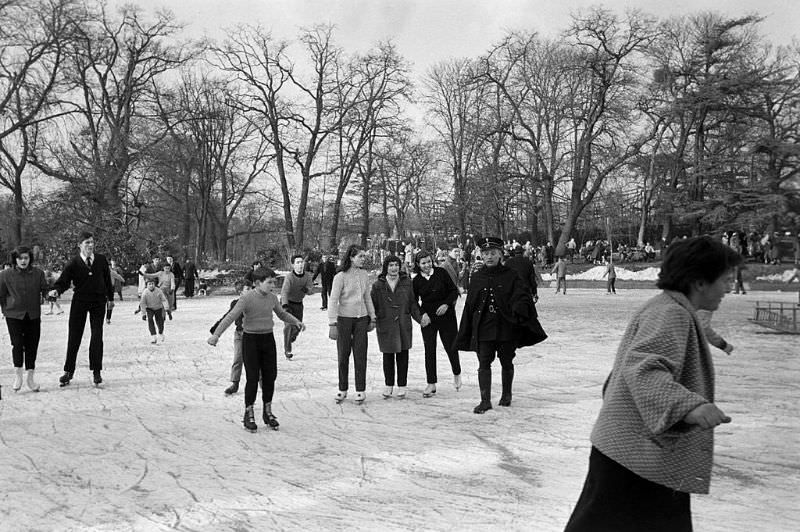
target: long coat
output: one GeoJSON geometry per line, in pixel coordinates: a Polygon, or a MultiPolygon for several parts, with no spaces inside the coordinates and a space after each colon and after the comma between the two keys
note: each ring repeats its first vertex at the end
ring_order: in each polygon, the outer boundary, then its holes
{"type": "Polygon", "coordinates": [[[606,382],[603,403],[591,436],[592,444],[606,456],[643,478],[681,492],[708,493],[713,457],[713,431],[688,425],[681,419],[697,406],[714,401],[714,369],[706,335],[695,311],[686,296],[679,292],[665,291],[650,300],[636,314],[627,327],[617,352],[612,371],[606,382]]]}
{"type": "Polygon", "coordinates": [[[492,268],[484,267],[473,273],[461,319],[456,344],[458,350],[478,351],[478,336],[479,326],[489,289],[493,291],[499,317],[511,324],[517,347],[532,346],[548,338],[538,320],[538,316],[528,284],[522,279],[516,271],[501,264],[492,268]]]}
{"type": "Polygon", "coordinates": [[[390,288],[385,276],[381,275],[373,284],[371,290],[371,298],[375,307],[376,319],[376,330],[379,348],[382,353],[397,353],[401,351],[410,349],[412,345],[412,319],[419,322],[421,318],[421,313],[413,292],[411,280],[405,273],[401,272],[394,292],[390,288]]]}

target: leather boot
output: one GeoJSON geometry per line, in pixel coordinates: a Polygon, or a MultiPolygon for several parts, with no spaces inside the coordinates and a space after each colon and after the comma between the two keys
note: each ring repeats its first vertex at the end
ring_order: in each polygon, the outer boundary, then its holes
{"type": "Polygon", "coordinates": [[[478,380],[481,397],[481,402],[474,408],[473,412],[477,414],[481,414],[490,409],[492,409],[491,400],[491,387],[492,375],[491,368],[490,366],[483,369],[479,368],[478,373],[478,380]]]}
{"type": "Polygon", "coordinates": [[[514,373],[514,369],[513,368],[509,369],[502,369],[502,393],[501,398],[498,404],[501,406],[510,406],[512,397],[512,386],[514,373]]]}

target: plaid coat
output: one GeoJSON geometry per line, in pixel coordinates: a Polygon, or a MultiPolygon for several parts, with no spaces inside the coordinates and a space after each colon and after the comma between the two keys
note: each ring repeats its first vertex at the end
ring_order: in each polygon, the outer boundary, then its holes
{"type": "Polygon", "coordinates": [[[689,300],[680,292],[664,291],[647,302],[629,324],[618,349],[613,368],[604,388],[604,401],[591,436],[592,443],[602,453],[643,478],[681,492],[708,493],[713,459],[713,431],[689,425],[682,421],[683,417],[697,406],[714,401],[714,369],[705,333],[689,300]]]}

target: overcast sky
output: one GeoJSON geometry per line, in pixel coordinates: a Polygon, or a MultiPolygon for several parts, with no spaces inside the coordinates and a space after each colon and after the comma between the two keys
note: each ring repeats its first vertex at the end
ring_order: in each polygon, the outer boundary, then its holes
{"type": "MultiPolygon", "coordinates": [[[[567,26],[571,12],[595,5],[602,5],[620,13],[633,6],[660,17],[709,10],[736,17],[756,11],[767,18],[761,25],[761,31],[775,43],[788,43],[797,35],[800,22],[800,0],[607,0],[601,3],[594,0],[223,0],[138,0],[133,2],[149,11],[161,6],[172,10],[194,35],[222,36],[222,28],[244,23],[259,24],[271,30],[276,37],[291,38],[296,36],[298,28],[319,23],[332,23],[336,25],[335,41],[348,52],[366,50],[379,41],[390,39],[396,43],[399,52],[414,64],[414,70],[421,74],[432,64],[451,57],[474,57],[482,53],[510,29],[534,30],[544,35],[556,35],[567,26]]],[[[111,5],[122,5],[126,0],[108,0],[111,5]]]]}

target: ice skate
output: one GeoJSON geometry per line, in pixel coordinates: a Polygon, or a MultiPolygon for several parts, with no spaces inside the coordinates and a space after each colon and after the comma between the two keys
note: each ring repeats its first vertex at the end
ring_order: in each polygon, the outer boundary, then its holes
{"type": "Polygon", "coordinates": [[[93,373],[93,382],[95,387],[99,387],[102,383],[103,381],[100,370],[94,370],[93,373]]]}
{"type": "Polygon", "coordinates": [[[392,397],[393,387],[391,386],[385,386],[382,395],[385,399],[388,399],[392,397]]]}
{"type": "Polygon", "coordinates": [[[18,391],[21,389],[23,380],[22,376],[23,372],[23,367],[18,367],[20,368],[15,368],[15,376],[12,388],[14,391],[18,391]]]}
{"type": "Polygon", "coordinates": [[[163,343],[165,339],[164,334],[159,334],[158,336],[158,340],[162,343],[163,343]]]}
{"type": "Polygon", "coordinates": [[[237,393],[239,386],[239,382],[237,381],[232,381],[230,386],[224,390],[225,395],[231,395],[237,393]]]}
{"type": "Polygon", "coordinates": [[[289,352],[286,352],[285,354],[285,358],[288,360],[292,360],[293,356],[293,353],[289,352]]]}
{"type": "Polygon", "coordinates": [[[157,337],[156,335],[152,335],[151,338],[151,344],[156,344],[157,342],[157,337]]]}
{"type": "Polygon", "coordinates": [[[65,372],[59,379],[59,381],[60,387],[64,387],[70,384],[70,380],[71,381],[73,377],[73,373],[69,372],[65,372]]]}
{"type": "Polygon", "coordinates": [[[436,385],[434,384],[428,384],[423,392],[423,397],[429,398],[436,394],[436,385]]]}
{"type": "Polygon", "coordinates": [[[276,417],[271,413],[271,408],[265,404],[263,411],[263,419],[264,423],[272,429],[277,431],[279,428],[279,423],[276,417]]]}
{"type": "Polygon", "coordinates": [[[354,402],[359,405],[364,403],[366,396],[365,392],[356,392],[356,396],[355,397],[354,402]]]}
{"type": "Polygon", "coordinates": [[[407,390],[405,386],[398,386],[397,397],[400,399],[405,399],[406,397],[407,390]]]}
{"type": "Polygon", "coordinates": [[[257,432],[257,426],[254,420],[254,412],[253,405],[248,405],[250,406],[246,406],[243,419],[243,425],[245,429],[251,432],[257,432]]]}
{"type": "Polygon", "coordinates": [[[335,403],[340,404],[346,399],[347,395],[347,391],[338,391],[335,397],[335,403]]]}
{"type": "Polygon", "coordinates": [[[32,370],[27,370],[27,385],[30,390],[34,392],[39,392],[40,388],[39,384],[35,382],[34,378],[34,374],[35,370],[31,369],[32,370]]]}
{"type": "Polygon", "coordinates": [[[453,379],[454,387],[457,391],[459,391],[462,385],[462,381],[460,373],[459,375],[454,375],[453,379]]]}

